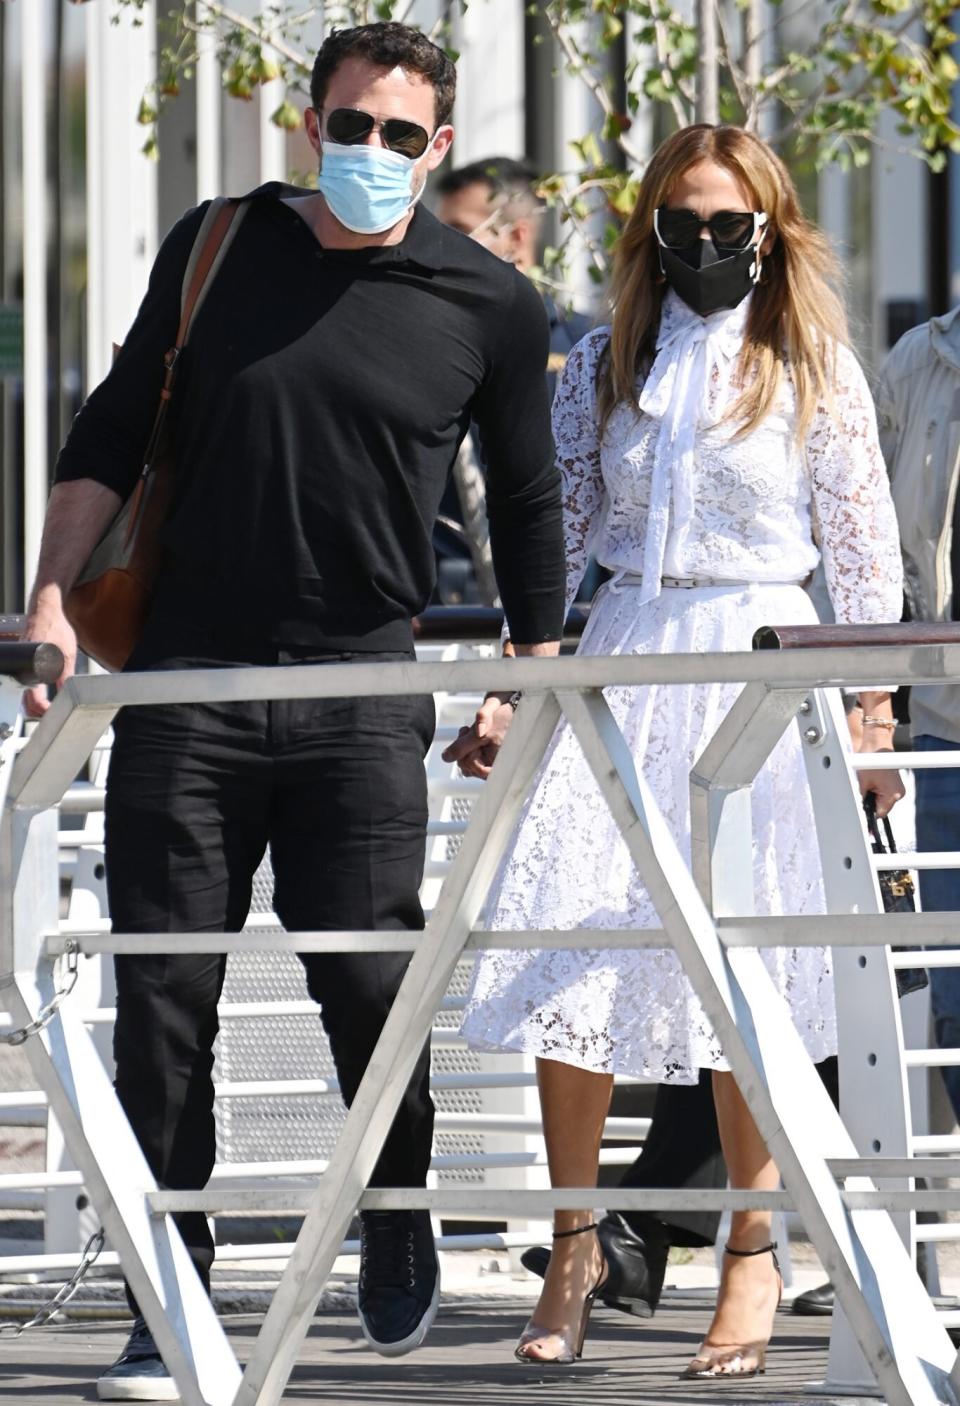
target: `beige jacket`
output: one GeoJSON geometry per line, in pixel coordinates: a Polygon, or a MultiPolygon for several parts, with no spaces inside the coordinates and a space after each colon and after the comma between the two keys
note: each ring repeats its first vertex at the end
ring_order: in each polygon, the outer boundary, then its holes
{"type": "MultiPolygon", "coordinates": [[[[882,368],[876,397],[881,444],[891,479],[892,493],[899,521],[904,562],[905,587],[912,618],[919,620],[950,620],[953,613],[953,585],[951,563],[954,511],[960,467],[960,308],[909,331],[891,350],[882,368]]],[[[911,715],[913,735],[931,734],[960,744],[960,685],[917,686],[911,692],[911,715]]]]}

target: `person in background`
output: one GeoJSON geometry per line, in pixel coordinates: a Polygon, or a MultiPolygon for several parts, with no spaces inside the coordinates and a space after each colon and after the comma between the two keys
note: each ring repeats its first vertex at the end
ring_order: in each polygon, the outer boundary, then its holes
{"type": "MultiPolygon", "coordinates": [[[[886,461],[900,529],[905,593],[911,618],[917,621],[960,621],[960,497],[957,492],[960,475],[960,311],[958,307],[907,332],[890,351],[882,367],[876,396],[881,447],[886,461]]],[[[960,769],[920,769],[915,772],[917,850],[960,851],[960,769]]],[[[920,751],[960,751],[960,690],[954,683],[912,686],[909,705],[913,749],[920,751]]],[[[960,968],[933,968],[928,971],[936,1045],[942,1048],[960,1048],[960,968]]],[[[920,899],[924,911],[960,911],[960,870],[919,870],[920,899]]],[[[941,1071],[955,1117],[960,1121],[960,1067],[944,1066],[941,1071]]]]}
{"type": "MultiPolygon", "coordinates": [[[[444,173],[434,184],[439,220],[466,234],[527,275],[540,264],[545,203],[537,193],[539,173],[530,161],[497,156],[479,160],[444,173]]],[[[547,367],[548,391],[552,401],[558,376],[566,364],[567,355],[593,325],[590,317],[559,305],[550,293],[541,292],[550,324],[550,349],[547,367]]]]}
{"type": "MultiPolygon", "coordinates": [[[[529,277],[540,263],[545,203],[537,193],[539,174],[532,162],[494,155],[456,168],[440,176],[433,184],[437,215],[444,224],[465,234],[529,277]]],[[[452,557],[465,557],[462,533],[466,535],[481,603],[494,604],[484,509],[483,452],[475,432],[463,441],[452,478],[442,501],[434,539],[440,581],[448,574],[458,575],[456,566],[444,565],[452,557]]],[[[563,306],[540,288],[550,327],[550,345],[546,369],[548,393],[551,401],[569,352],[592,327],[592,318],[563,306]]],[[[601,582],[603,574],[593,565],[586,575],[578,600],[589,600],[601,582]]]]}

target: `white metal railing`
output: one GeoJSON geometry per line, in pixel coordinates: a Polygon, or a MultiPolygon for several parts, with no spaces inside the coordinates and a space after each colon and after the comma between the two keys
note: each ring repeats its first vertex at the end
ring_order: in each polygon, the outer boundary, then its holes
{"type": "MultiPolygon", "coordinates": [[[[514,1056],[509,1061],[469,1052],[466,1042],[450,1028],[435,1027],[431,1038],[436,1074],[431,1085],[438,1107],[435,1129],[441,1145],[449,1150],[432,1158],[433,1181],[467,1169],[485,1178],[494,1169],[528,1167],[522,1183],[529,1188],[546,1182],[542,1136],[532,1057],[514,1056]],[[521,1154],[499,1150],[508,1136],[526,1148],[521,1154]],[[467,1158],[456,1151],[480,1143],[485,1151],[467,1158]],[[501,1096],[520,1089],[530,1091],[522,1098],[501,1096]],[[448,1098],[459,1093],[477,1094],[473,1098],[448,1098]]],[[[77,1207],[73,1189],[78,1183],[41,1090],[0,1093],[0,1122],[49,1128],[50,1153],[45,1173],[0,1175],[0,1207],[45,1209],[45,1252],[60,1258],[87,1243],[92,1217],[77,1207]]],[[[71,894],[68,916],[58,925],[60,938],[83,932],[88,939],[86,967],[100,960],[89,944],[96,933],[111,934],[109,918],[79,920],[78,915],[106,911],[102,844],[107,746],[101,749],[92,781],[75,782],[61,801],[59,814],[83,817],[83,828],[59,830],[61,874],[71,894]]],[[[456,768],[442,762],[440,752],[475,711],[480,694],[436,697],[438,724],[427,761],[430,815],[427,830],[429,865],[421,895],[427,912],[450,865],[450,848],[465,831],[468,797],[478,784],[458,777],[456,768]],[[460,812],[461,819],[437,818],[460,812]]],[[[214,1081],[221,1157],[213,1175],[230,1174],[240,1144],[256,1142],[262,1106],[274,1132],[277,1112],[265,1102],[275,1096],[331,1095],[321,1116],[325,1142],[335,1138],[341,1118],[336,1077],[301,1079],[292,1076],[279,1079],[221,1079],[214,1081]],[[243,1099],[247,1107],[239,1124],[223,1099],[243,1099]]],[[[310,999],[238,1002],[227,999],[217,1009],[222,1029],[228,1033],[233,1020],[257,1022],[279,1016],[316,1016],[317,1006],[310,999]]],[[[323,1050],[323,1064],[333,1064],[321,1026],[311,1021],[312,1040],[305,1062],[303,1028],[293,1030],[285,1050],[291,1065],[316,1062],[311,1052],[323,1050]]],[[[418,645],[418,658],[426,661],[492,657],[492,645],[418,645]]],[[[271,990],[276,963],[296,950],[291,944],[274,942],[264,955],[257,984],[271,990]]],[[[512,1218],[507,1223],[512,1245],[539,1242],[545,1225],[512,1218]]],[[[648,1120],[613,1119],[610,1138],[643,1138],[648,1120]]],[[[86,1026],[110,1027],[116,1014],[110,1004],[82,1011],[86,1026]]],[[[283,932],[276,914],[257,911],[249,916],[247,928],[283,932]]],[[[268,1192],[275,1177],[287,1174],[276,1163],[262,1163],[259,1181],[268,1192]]],[[[470,1245],[469,1235],[445,1236],[437,1225],[440,1251],[470,1245]]],[[[607,1161],[623,1164],[632,1160],[638,1149],[612,1148],[607,1161]]],[[[244,1038],[244,1058],[257,1061],[257,1032],[244,1038]]],[[[448,1015],[462,1008],[462,998],[447,995],[442,1008],[448,1015]]],[[[0,1273],[20,1273],[19,1262],[0,1256],[0,1273]]],[[[490,1231],[476,1234],[474,1247],[490,1247],[490,1231]]],[[[288,1142],[296,1142],[297,1122],[289,1121],[288,1142]]],[[[268,1032],[271,1055],[276,1051],[276,1028],[268,1032]]],[[[9,1016],[0,1013],[0,1033],[11,1024],[9,1016]]],[[[301,1130],[311,1141],[318,1129],[309,1125],[301,1130]]],[[[116,949],[108,940],[104,955],[116,949]]]]}
{"type": "MultiPolygon", "coordinates": [[[[597,1190],[363,1190],[416,1058],[461,952],[495,941],[475,928],[483,897],[557,719],[566,715],[662,918],[662,931],[606,933],[495,934],[496,943],[529,946],[674,946],[687,970],[784,1177],[783,1193],[602,1192],[611,1208],[761,1204],[798,1210],[832,1280],[876,1384],[893,1406],[957,1401],[955,1353],[919,1282],[889,1213],[911,1222],[910,1208],[956,1208],[956,1191],[912,1191],[905,1094],[889,1090],[894,1063],[884,1057],[887,1097],[851,1115],[884,1120],[884,1138],[851,1138],[828,1101],[755,948],[799,940],[835,945],[839,990],[860,1001],[871,992],[874,1042],[898,1054],[899,1022],[885,946],[956,941],[942,915],[880,915],[874,870],[862,832],[834,701],[810,690],[842,684],[960,679],[960,645],[810,650],[801,654],[696,656],[404,665],[359,665],[204,671],[71,680],[15,764],[0,831],[0,990],[14,1021],[30,1019],[50,993],[58,924],[55,899],[55,805],[118,707],[143,703],[410,693],[521,686],[526,692],[497,769],[477,797],[471,819],[327,1170],[307,1199],[304,1224],[243,1379],[168,1217],[173,1206],[213,1208],[232,1189],[157,1193],[78,1014],[68,1002],[26,1049],[180,1390],[189,1406],[278,1402],[319,1293],[356,1206],[419,1206],[478,1215],[595,1203],[597,1190]],[[773,745],[803,706],[814,711],[803,729],[831,917],[763,920],[740,914],[728,878],[750,871],[749,786],[773,745]],[[745,681],[740,697],[697,764],[692,780],[693,867],[685,866],[603,700],[603,686],[745,681]],[[878,1190],[870,1180],[906,1182],[878,1190]]],[[[292,934],[298,950],[386,945],[396,934],[292,934]]],[[[175,933],[162,937],[167,951],[225,950],[216,936],[175,933]]],[[[106,950],[103,933],[72,932],[76,950],[106,950]]]]}

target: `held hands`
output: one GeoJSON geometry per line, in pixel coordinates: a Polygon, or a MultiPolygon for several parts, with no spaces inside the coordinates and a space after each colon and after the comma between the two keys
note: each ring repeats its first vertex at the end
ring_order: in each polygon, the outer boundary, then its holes
{"type": "MultiPolygon", "coordinates": [[[[75,673],[77,646],[75,632],[68,622],[58,601],[54,603],[38,603],[30,610],[22,637],[24,641],[46,642],[58,646],[64,658],[64,668],[57,682],[58,689],[75,673]]],[[[24,691],[24,710],[27,718],[38,719],[50,708],[46,685],[39,685],[24,691]]]]}
{"type": "Polygon", "coordinates": [[[460,729],[457,739],[446,748],[442,755],[444,762],[457,762],[462,775],[486,780],[513,719],[514,709],[507,700],[510,694],[490,694],[484,700],[472,725],[460,729]]]}

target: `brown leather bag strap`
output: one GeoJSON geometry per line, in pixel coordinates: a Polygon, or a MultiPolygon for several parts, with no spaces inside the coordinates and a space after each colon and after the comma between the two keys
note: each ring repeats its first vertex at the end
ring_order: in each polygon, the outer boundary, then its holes
{"type": "Polygon", "coordinates": [[[249,206],[247,201],[217,196],[211,203],[198,230],[185,270],[181,290],[181,316],[175,344],[164,356],[165,375],[160,394],[160,401],[145,452],[143,474],[148,473],[160,438],[167,407],[172,395],[179,356],[188,339],[195,317],[249,206]]]}
{"type": "Polygon", "coordinates": [[[193,323],[214,275],[219,268],[240,223],[248,208],[248,202],[218,196],[210,204],[199,229],[185,270],[181,293],[181,316],[175,345],[165,355],[164,362],[166,369],[161,397],[162,402],[169,400],[172,390],[176,366],[180,354],[187,342],[193,323]]]}
{"type": "Polygon", "coordinates": [[[249,206],[248,202],[222,197],[212,200],[199,230],[185,270],[181,300],[181,317],[176,344],[181,349],[187,342],[191,327],[212,277],[218,270],[229,244],[249,206]]]}

